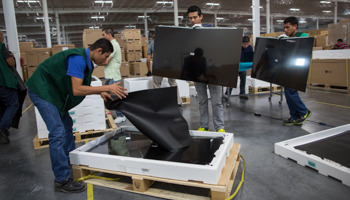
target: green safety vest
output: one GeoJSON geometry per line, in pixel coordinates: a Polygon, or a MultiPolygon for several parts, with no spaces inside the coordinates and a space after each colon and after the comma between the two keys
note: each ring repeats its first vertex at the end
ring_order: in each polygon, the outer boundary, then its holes
{"type": "MultiPolygon", "coordinates": [[[[2,55],[0,57],[0,86],[2,86],[10,88],[17,89],[18,81],[16,76],[15,76],[5,60],[2,55]]],[[[3,54],[2,53],[2,49],[3,45],[4,44],[0,43],[0,54],[3,54]]]]}
{"type": "MultiPolygon", "coordinates": [[[[60,113],[61,117],[71,109],[76,106],[81,102],[82,102],[85,96],[74,96],[72,86],[71,80],[71,76],[65,75],[67,74],[66,63],[66,59],[71,55],[78,55],[82,56],[86,59],[86,51],[82,48],[77,49],[72,49],[63,51],[54,55],[42,62],[34,72],[32,76],[27,80],[26,84],[30,90],[44,100],[56,106],[60,113]]],[[[86,64],[86,70],[88,71],[88,75],[83,81],[83,85],[90,86],[91,80],[91,75],[94,68],[92,63],[90,60],[92,68],[90,72],[87,61],[86,64]]]]}

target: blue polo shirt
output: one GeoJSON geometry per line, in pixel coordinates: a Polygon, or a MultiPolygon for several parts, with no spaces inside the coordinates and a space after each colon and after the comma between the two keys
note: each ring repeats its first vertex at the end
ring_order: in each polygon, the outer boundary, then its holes
{"type": "Polygon", "coordinates": [[[70,76],[78,78],[84,80],[88,75],[88,74],[86,70],[87,65],[90,71],[92,70],[92,69],[90,57],[90,52],[89,48],[87,48],[85,49],[86,53],[86,60],[83,56],[77,55],[73,55],[69,56],[66,60],[66,63],[67,75],[70,76]],[[85,64],[87,63],[88,65],[85,64]]]}
{"type": "Polygon", "coordinates": [[[253,49],[251,45],[249,45],[245,50],[242,46],[241,55],[240,62],[242,62],[244,57],[244,53],[251,52],[253,52],[253,49]]]}

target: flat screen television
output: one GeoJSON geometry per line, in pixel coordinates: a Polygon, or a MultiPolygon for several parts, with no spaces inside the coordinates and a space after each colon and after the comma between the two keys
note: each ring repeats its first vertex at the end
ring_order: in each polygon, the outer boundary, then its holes
{"type": "Polygon", "coordinates": [[[300,37],[298,38],[286,38],[282,39],[272,38],[257,38],[255,48],[252,72],[252,77],[258,79],[283,86],[289,88],[305,92],[312,55],[314,39],[313,37],[300,37]]]}
{"type": "Polygon", "coordinates": [[[176,27],[158,26],[155,30],[155,36],[152,75],[185,80],[229,87],[236,88],[241,52],[241,47],[243,32],[241,29],[227,28],[201,27],[192,28],[184,27],[176,27]]]}

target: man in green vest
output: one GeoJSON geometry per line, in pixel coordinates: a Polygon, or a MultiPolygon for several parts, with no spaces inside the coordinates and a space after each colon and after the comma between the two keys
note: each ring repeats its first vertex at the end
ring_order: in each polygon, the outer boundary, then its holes
{"type": "MultiPolygon", "coordinates": [[[[310,110],[308,110],[300,98],[297,90],[292,89],[288,88],[285,88],[285,95],[290,112],[291,117],[285,120],[283,120],[283,124],[288,125],[302,125],[311,115],[312,114],[310,110]]],[[[289,17],[284,20],[284,28],[285,34],[289,37],[308,37],[308,34],[299,32],[297,30],[298,26],[298,22],[297,18],[293,17],[289,17]]]]}
{"type": "Polygon", "coordinates": [[[16,76],[15,76],[10,68],[15,66],[15,60],[12,55],[8,52],[7,48],[3,44],[3,38],[1,30],[0,33],[0,90],[0,144],[9,144],[10,142],[9,137],[8,139],[9,134],[8,130],[10,129],[13,119],[15,115],[19,108],[19,103],[18,98],[17,87],[18,81],[16,76]]]}
{"type": "Polygon", "coordinates": [[[84,99],[86,95],[96,94],[100,94],[105,101],[108,98],[112,99],[108,92],[116,95],[120,98],[125,98],[127,94],[125,88],[119,86],[119,83],[97,87],[90,87],[93,66],[92,61],[98,65],[102,65],[113,51],[113,46],[108,40],[103,38],[98,40],[91,46],[85,49],[72,49],[60,52],[47,59],[42,63],[38,67],[26,83],[28,87],[28,93],[33,103],[38,109],[46,125],[49,132],[49,145],[52,168],[55,176],[54,185],[54,190],[59,192],[72,193],[85,191],[86,187],[83,183],[76,182],[70,177],[69,158],[69,152],[75,149],[75,145],[72,128],[73,124],[72,119],[68,113],[68,111],[80,103],[84,99]]]}

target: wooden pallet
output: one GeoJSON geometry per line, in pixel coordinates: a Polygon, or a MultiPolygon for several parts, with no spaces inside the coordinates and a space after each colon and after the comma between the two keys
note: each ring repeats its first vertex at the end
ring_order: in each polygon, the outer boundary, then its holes
{"type": "Polygon", "coordinates": [[[338,86],[329,85],[325,84],[309,83],[307,84],[308,88],[317,89],[323,89],[328,90],[335,91],[350,92],[350,87],[338,86]]]}
{"type": "Polygon", "coordinates": [[[209,189],[211,193],[211,200],[224,200],[230,195],[238,168],[240,161],[240,144],[235,143],[230,151],[230,155],[226,159],[226,163],[221,173],[221,176],[217,185],[211,184],[205,184],[200,182],[190,181],[183,181],[163,178],[133,174],[122,172],[92,168],[85,166],[78,166],[74,165],[72,166],[73,170],[74,179],[77,179],[86,176],[95,172],[100,172],[110,174],[119,175],[123,177],[128,177],[132,179],[132,183],[127,183],[124,181],[113,181],[97,179],[90,179],[84,180],[85,183],[115,189],[152,196],[168,199],[189,199],[193,200],[194,199],[209,200],[209,197],[192,194],[171,191],[164,189],[152,188],[152,184],[155,182],[159,182],[183,186],[196,188],[209,189]]]}
{"type": "MultiPolygon", "coordinates": [[[[95,130],[88,130],[84,132],[74,132],[73,134],[75,141],[75,143],[83,142],[93,140],[97,138],[102,136],[104,133],[105,132],[111,131],[117,128],[117,127],[109,110],[105,109],[106,115],[106,119],[107,123],[110,128],[109,129],[95,130]]],[[[46,138],[39,139],[37,133],[34,139],[33,138],[33,143],[34,149],[40,149],[49,147],[49,140],[50,139],[46,138]]]]}
{"type": "Polygon", "coordinates": [[[190,104],[190,97],[181,97],[182,101],[182,104],[190,104]]]}
{"type": "MultiPolygon", "coordinates": [[[[253,94],[266,93],[270,93],[270,86],[266,87],[249,87],[249,93],[253,94]]],[[[281,90],[281,86],[272,86],[272,91],[275,92],[279,91],[281,90]]]]}

